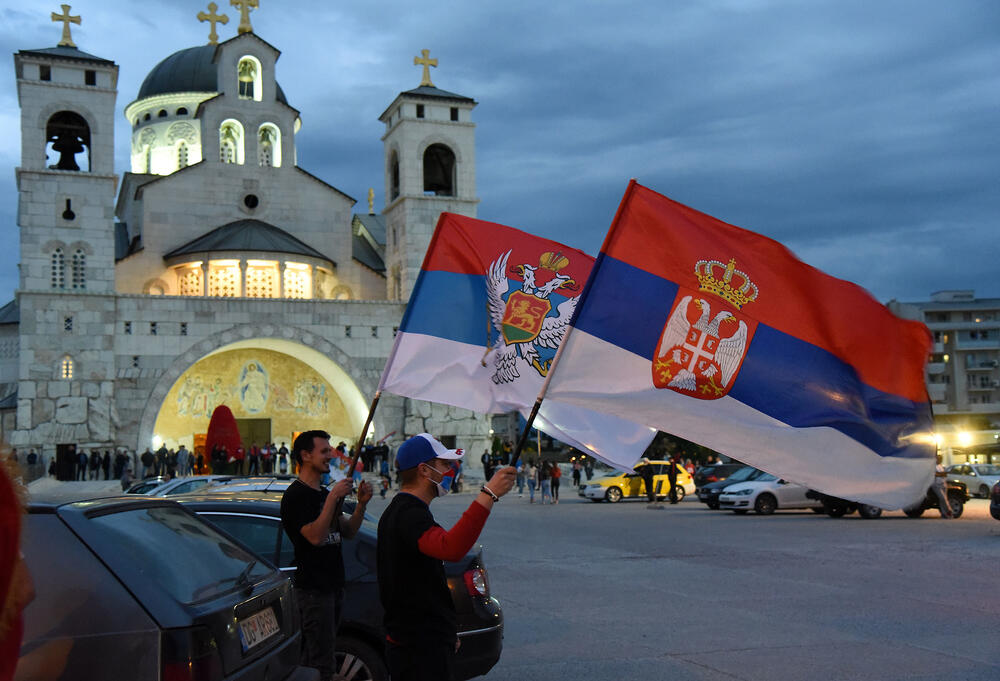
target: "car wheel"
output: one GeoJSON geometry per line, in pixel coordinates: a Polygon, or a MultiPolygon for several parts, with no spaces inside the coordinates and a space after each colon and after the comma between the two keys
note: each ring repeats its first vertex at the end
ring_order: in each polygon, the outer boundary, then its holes
{"type": "Polygon", "coordinates": [[[676,495],[678,502],[682,501],[685,497],[685,491],[683,486],[678,485],[676,489],[676,495]]]}
{"type": "Polygon", "coordinates": [[[985,485],[981,485],[979,489],[979,496],[983,498],[990,498],[990,492],[989,488],[985,485]]]}
{"type": "Polygon", "coordinates": [[[760,494],[754,504],[754,509],[757,514],[764,515],[772,514],[777,508],[777,503],[776,499],[772,494],[760,494]]]}
{"type": "Polygon", "coordinates": [[[964,510],[964,500],[957,495],[948,495],[949,502],[952,512],[954,518],[960,518],[964,510]]]}
{"type": "Polygon", "coordinates": [[[867,519],[874,519],[879,518],[884,510],[878,507],[865,504],[860,504],[858,508],[858,512],[861,517],[867,519]]]}
{"type": "Polygon", "coordinates": [[[847,507],[845,504],[835,503],[833,504],[825,504],[824,509],[831,518],[840,518],[847,514],[847,507]]]}
{"type": "Polygon", "coordinates": [[[620,488],[616,487],[610,487],[607,491],[605,497],[609,503],[615,503],[619,502],[622,498],[622,492],[620,488]]]}
{"type": "Polygon", "coordinates": [[[334,679],[349,679],[353,681],[388,681],[389,677],[386,665],[381,655],[372,647],[363,641],[349,637],[338,637],[335,659],[334,679]]]}
{"type": "Polygon", "coordinates": [[[904,509],[904,512],[907,517],[913,518],[917,518],[921,517],[924,511],[924,507],[919,507],[915,508],[909,509],[904,509]]]}

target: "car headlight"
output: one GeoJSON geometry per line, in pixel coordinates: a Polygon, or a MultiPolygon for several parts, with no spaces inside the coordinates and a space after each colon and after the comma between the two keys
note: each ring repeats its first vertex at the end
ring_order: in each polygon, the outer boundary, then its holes
{"type": "Polygon", "coordinates": [[[590,484],[588,487],[588,489],[598,489],[602,486],[599,484],[590,484]]]}
{"type": "Polygon", "coordinates": [[[749,495],[751,494],[753,490],[751,489],[745,489],[736,491],[728,492],[727,490],[726,494],[735,495],[749,495]]]}

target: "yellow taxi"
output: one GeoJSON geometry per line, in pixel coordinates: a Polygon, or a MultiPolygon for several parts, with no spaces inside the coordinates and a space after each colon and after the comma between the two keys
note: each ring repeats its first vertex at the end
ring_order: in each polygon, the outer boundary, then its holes
{"type": "Polygon", "coordinates": [[[653,470],[653,485],[658,501],[667,498],[670,490],[668,474],[669,466],[673,465],[677,471],[677,491],[678,501],[684,498],[685,486],[693,485],[693,481],[689,473],[680,465],[669,461],[655,460],[640,463],[629,473],[613,473],[581,485],[579,489],[579,496],[590,499],[595,502],[606,501],[613,503],[629,498],[647,499],[645,483],[642,476],[643,466],[651,466],[653,470]]]}

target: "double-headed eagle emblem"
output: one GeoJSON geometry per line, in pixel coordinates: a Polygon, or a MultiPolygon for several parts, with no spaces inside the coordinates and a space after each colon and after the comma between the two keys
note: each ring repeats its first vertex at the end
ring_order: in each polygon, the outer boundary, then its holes
{"type": "Polygon", "coordinates": [[[663,330],[652,365],[654,386],[665,388],[699,399],[717,399],[727,394],[746,354],[746,349],[757,323],[739,312],[744,305],[757,299],[758,288],[745,273],[735,268],[735,260],[726,264],[713,260],[696,263],[695,273],[699,281],[699,293],[682,289],[663,330]],[[701,292],[712,294],[722,300],[716,302],[722,309],[713,314],[711,304],[701,292]]]}
{"type": "Polygon", "coordinates": [[[553,316],[550,295],[562,289],[574,290],[577,284],[572,278],[558,271],[569,265],[569,259],[559,253],[546,252],[542,255],[537,266],[523,263],[512,268],[522,279],[520,289],[509,292],[510,284],[507,274],[508,259],[513,251],[509,250],[491,263],[486,276],[488,310],[491,328],[489,348],[494,351],[494,372],[492,379],[495,384],[511,383],[520,377],[519,364],[532,368],[544,377],[551,363],[551,353],[546,353],[550,358],[543,358],[540,348],[552,351],[557,349],[563,338],[577,303],[577,297],[570,297],[556,307],[557,315],[553,316]],[[540,284],[536,276],[551,273],[545,282],[540,284]]]}

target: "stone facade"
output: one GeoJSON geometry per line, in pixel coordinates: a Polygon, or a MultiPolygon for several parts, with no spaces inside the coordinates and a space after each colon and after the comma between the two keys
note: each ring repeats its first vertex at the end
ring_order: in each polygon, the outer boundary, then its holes
{"type": "MultiPolygon", "coordinates": [[[[132,172],[125,175],[116,201],[113,149],[117,64],[68,48],[20,52],[15,58],[22,115],[22,164],[16,173],[20,195],[21,267],[18,322],[0,324],[0,384],[16,388],[16,404],[2,414],[3,435],[14,446],[51,455],[60,444],[142,450],[154,443],[157,418],[172,387],[202,357],[236,348],[259,348],[288,355],[311,366],[337,393],[356,433],[361,429],[405,306],[405,300],[441,210],[475,215],[474,126],[468,116],[475,102],[461,98],[459,119],[432,96],[423,119],[401,115],[417,100],[403,92],[386,113],[398,119],[387,127],[386,154],[402,159],[405,192],[395,197],[384,214],[396,238],[384,245],[385,270],[357,258],[351,224],[354,199],[296,166],[294,136],[301,123],[297,111],[285,102],[275,80],[278,51],[253,34],[244,34],[206,52],[219,72],[213,92],[161,89],[130,103],[125,112],[133,131],[132,172]],[[282,235],[282,251],[262,252],[255,244],[172,258],[170,254],[226,225],[251,218],[282,235]],[[70,111],[86,120],[88,165],[77,170],[52,168],[46,151],[53,115],[70,111]],[[207,267],[213,257],[239,263],[240,283],[232,297],[209,297],[207,279],[197,293],[182,289],[182,268],[207,267]],[[420,159],[430,144],[448,145],[456,159],[454,196],[423,196],[420,159]],[[256,259],[275,259],[281,272],[277,295],[253,297],[246,267],[256,259]],[[314,282],[292,300],[283,277],[293,264],[309,268],[314,282]],[[406,286],[387,296],[389,261],[406,273],[406,286]],[[226,134],[229,121],[244,131],[238,155],[232,156],[226,134]],[[236,79],[244,61],[256,64],[252,89],[236,79]]],[[[465,410],[384,395],[371,431],[377,439],[394,431],[390,444],[423,430],[451,439],[472,452],[489,446],[490,421],[465,410]]],[[[143,89],[164,76],[153,72],[143,89]]]]}

